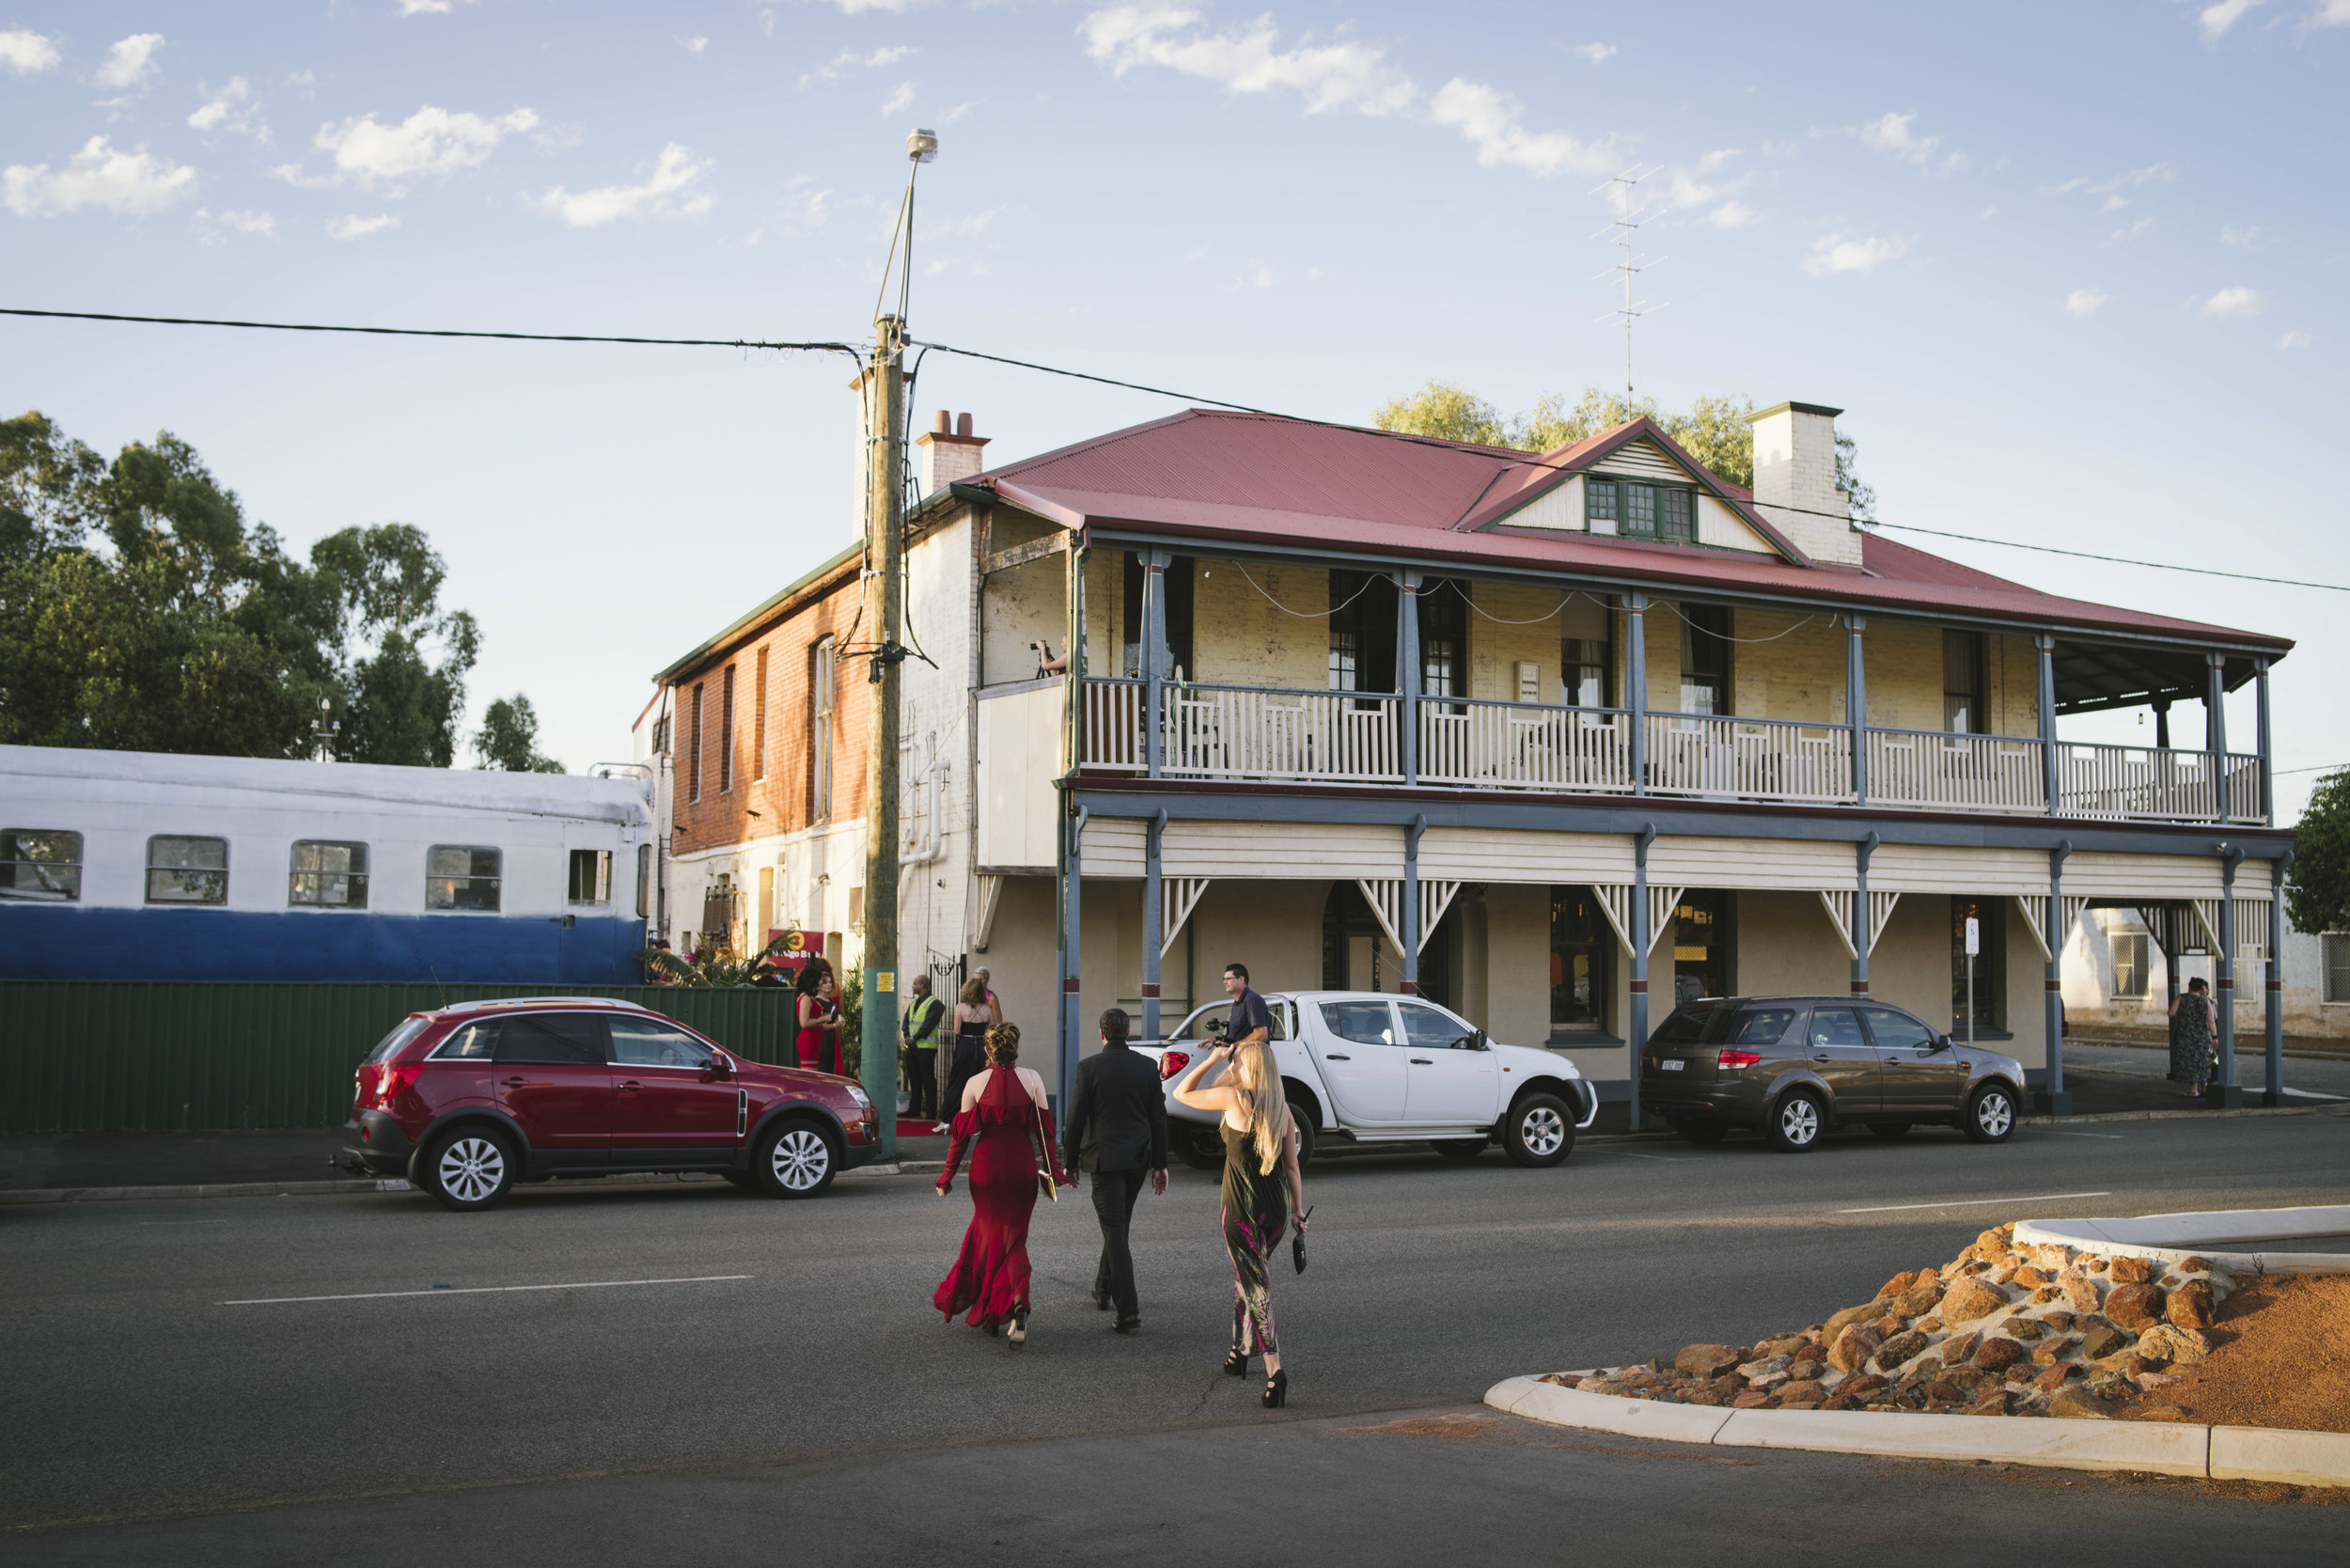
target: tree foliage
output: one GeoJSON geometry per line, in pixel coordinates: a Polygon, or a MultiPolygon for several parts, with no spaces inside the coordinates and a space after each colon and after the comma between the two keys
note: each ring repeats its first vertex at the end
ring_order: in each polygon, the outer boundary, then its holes
{"type": "MultiPolygon", "coordinates": [[[[1761,407],[1750,398],[1699,396],[1684,411],[1663,412],[1653,400],[1587,387],[1572,405],[1559,394],[1544,394],[1529,413],[1512,416],[1458,386],[1433,379],[1417,393],[1381,404],[1372,414],[1375,428],[1492,447],[1550,453],[1641,416],[1653,417],[1671,439],[1716,476],[1742,488],[1752,488],[1754,442],[1748,419],[1761,407]]],[[[1874,492],[1853,475],[1854,441],[1838,436],[1838,483],[1851,494],[1855,518],[1873,517],[1874,492]]]]}
{"type": "Polygon", "coordinates": [[[525,695],[517,694],[513,698],[494,699],[485,710],[481,728],[472,739],[479,769],[537,773],[563,773],[563,764],[537,751],[537,719],[534,707],[525,695]]]}
{"type": "Polygon", "coordinates": [[[349,760],[449,766],[480,633],[469,614],[438,607],[446,568],[419,529],[400,524],[345,529],[317,542],[306,561],[290,554],[273,528],[249,523],[235,493],[219,482],[191,446],[167,432],[126,447],[109,463],[36,411],[0,423],[0,743],[271,757],[307,756],[321,701],[344,723],[339,754],[349,760]]]}
{"type": "Polygon", "coordinates": [[[2350,925],[2350,769],[2325,775],[2315,788],[2296,827],[2295,856],[2286,887],[2287,910],[2295,929],[2307,933],[2337,932],[2350,925]]]}

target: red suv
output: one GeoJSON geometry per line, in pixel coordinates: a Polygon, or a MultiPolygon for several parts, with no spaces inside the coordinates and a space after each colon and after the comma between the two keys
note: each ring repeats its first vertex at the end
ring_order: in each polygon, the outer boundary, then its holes
{"type": "Polygon", "coordinates": [[[880,1150],[875,1106],[859,1085],[838,1075],[744,1061],[669,1018],[631,1003],[595,998],[539,997],[465,1003],[407,1017],[368,1054],[354,1074],[354,1103],[339,1164],[368,1174],[404,1177],[452,1210],[477,1210],[497,1202],[515,1182],[634,1172],[709,1171],[780,1198],[807,1198],[823,1192],[838,1169],[867,1164],[880,1150]]]}

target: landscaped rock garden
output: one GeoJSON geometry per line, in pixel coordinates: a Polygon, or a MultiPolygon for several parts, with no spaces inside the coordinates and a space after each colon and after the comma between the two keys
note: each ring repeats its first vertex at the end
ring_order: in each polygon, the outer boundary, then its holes
{"type": "Polygon", "coordinates": [[[2011,1224],[1985,1231],[1950,1264],[1895,1276],[1868,1302],[1841,1310],[1823,1323],[1748,1345],[1694,1344],[1647,1364],[1586,1375],[1552,1374],[1543,1380],[1605,1395],[1712,1406],[2180,1420],[2186,1414],[2164,1399],[2164,1390],[2214,1349],[2208,1330],[2234,1281],[2204,1259],[2188,1256],[2172,1264],[2053,1245],[2014,1247],[2011,1224]]]}

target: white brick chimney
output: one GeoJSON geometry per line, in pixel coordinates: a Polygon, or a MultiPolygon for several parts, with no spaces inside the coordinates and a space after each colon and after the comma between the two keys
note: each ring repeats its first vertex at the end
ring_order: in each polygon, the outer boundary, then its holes
{"type": "Polygon", "coordinates": [[[1858,566],[1862,559],[1863,533],[1849,518],[1849,495],[1838,487],[1835,419],[1842,410],[1790,400],[1753,416],[1754,499],[1762,516],[1813,560],[1858,566]]]}
{"type": "Polygon", "coordinates": [[[948,411],[936,411],[932,429],[915,441],[923,452],[922,494],[927,497],[952,483],[979,474],[984,467],[982,450],[989,441],[973,434],[973,416],[967,412],[954,417],[951,430],[948,411]]]}

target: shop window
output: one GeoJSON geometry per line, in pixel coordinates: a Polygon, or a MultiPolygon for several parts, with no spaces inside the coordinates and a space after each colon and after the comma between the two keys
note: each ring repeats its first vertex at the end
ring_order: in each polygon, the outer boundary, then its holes
{"type": "Polygon", "coordinates": [[[1731,894],[1721,890],[1689,890],[1684,894],[1673,914],[1673,996],[1676,1007],[1700,998],[1728,996],[1732,991],[1731,937],[1731,894]]]}
{"type": "Polygon", "coordinates": [[[1613,997],[1613,970],[1620,944],[1593,888],[1587,886],[1553,887],[1550,902],[1550,1039],[1555,1042],[1606,1036],[1608,1015],[1613,997]]]}

